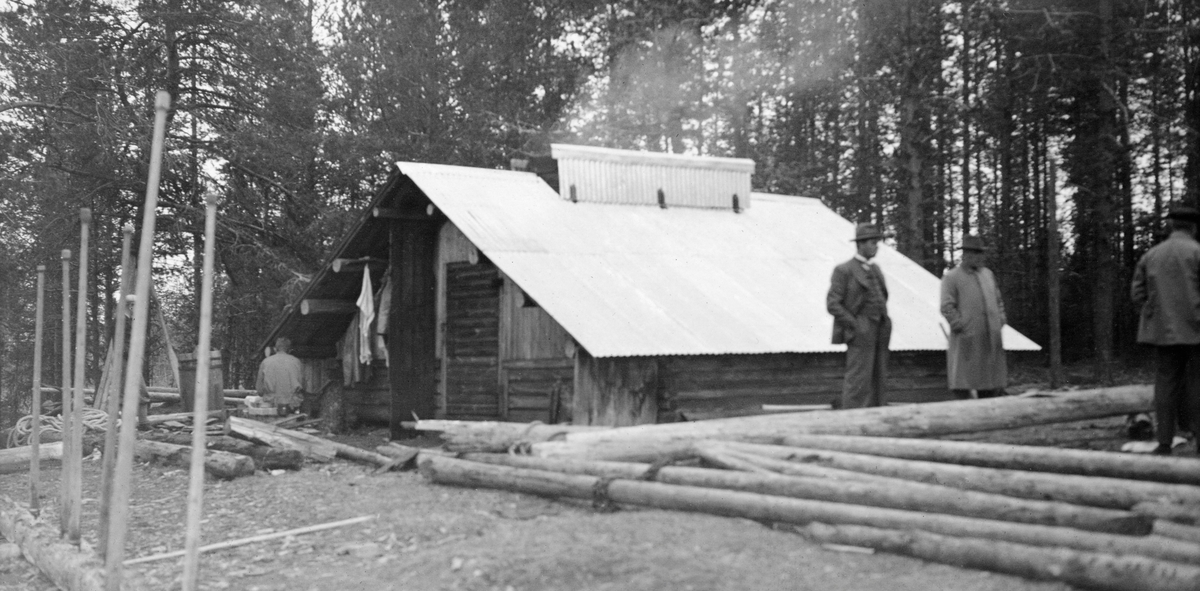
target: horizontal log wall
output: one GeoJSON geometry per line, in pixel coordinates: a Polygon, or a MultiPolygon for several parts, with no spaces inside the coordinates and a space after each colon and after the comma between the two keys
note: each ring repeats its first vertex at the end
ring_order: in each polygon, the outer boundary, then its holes
{"type": "Polygon", "coordinates": [[[507,420],[521,422],[541,421],[547,423],[559,423],[570,422],[573,397],[574,362],[571,358],[563,358],[528,360],[506,360],[502,366],[508,404],[507,420]]]}
{"type": "Polygon", "coordinates": [[[382,361],[373,361],[371,369],[370,380],[345,387],[343,393],[347,403],[354,406],[354,416],[361,422],[376,424],[388,424],[390,417],[391,399],[390,384],[388,368],[382,361]]]}
{"type": "MultiPolygon", "coordinates": [[[[660,360],[659,422],[757,414],[763,413],[762,405],[811,405],[828,404],[840,395],[844,374],[844,353],[824,354],[788,354],[667,357],[660,360]]],[[[945,352],[893,352],[890,359],[886,401],[891,402],[927,402],[947,399],[945,352]]]]}

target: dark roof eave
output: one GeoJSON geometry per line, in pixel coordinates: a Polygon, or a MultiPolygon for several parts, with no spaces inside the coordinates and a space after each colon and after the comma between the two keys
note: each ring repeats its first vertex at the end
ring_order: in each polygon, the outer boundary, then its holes
{"type": "Polygon", "coordinates": [[[271,346],[285,325],[300,314],[299,303],[308,297],[311,291],[317,287],[331,272],[333,261],[341,256],[349,247],[371,219],[373,209],[380,206],[388,198],[396,192],[405,176],[400,173],[398,169],[394,169],[388,180],[376,194],[360,216],[351,230],[346,233],[324,262],[318,272],[308,284],[298,298],[286,308],[286,312],[276,324],[258,348],[260,352],[271,346]]]}

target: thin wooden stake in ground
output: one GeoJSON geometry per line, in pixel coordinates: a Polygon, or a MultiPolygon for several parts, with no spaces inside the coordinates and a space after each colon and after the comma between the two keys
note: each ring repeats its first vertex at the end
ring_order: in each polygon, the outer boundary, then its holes
{"type": "MultiPolygon", "coordinates": [[[[357,517],[339,521],[293,529],[207,545],[197,549],[200,553],[235,547],[268,540],[305,534],[360,523],[374,518],[373,515],[357,517]]],[[[183,556],[186,552],[182,550],[141,557],[125,561],[125,566],[134,565],[183,556]]]]}
{"type": "Polygon", "coordinates": [[[119,591],[121,586],[125,541],[129,516],[129,501],[137,423],[134,418],[137,414],[149,311],[149,296],[159,180],[161,172],[163,144],[167,113],[170,107],[170,95],[165,91],[158,91],[156,98],[156,110],[138,261],[135,300],[141,304],[135,306],[128,364],[125,372],[122,415],[116,466],[113,479],[113,489],[106,554],[106,590],[119,591]]]}
{"type": "Polygon", "coordinates": [[[200,322],[198,342],[196,380],[193,403],[194,407],[193,434],[187,521],[185,540],[185,555],[182,591],[195,591],[198,574],[200,531],[203,502],[203,488],[205,476],[206,430],[203,426],[207,418],[208,402],[212,308],[212,282],[217,199],[211,194],[207,200],[205,236],[200,308],[200,322]]]}
{"type": "Polygon", "coordinates": [[[64,446],[64,455],[60,472],[60,534],[68,535],[71,518],[69,497],[71,468],[70,432],[73,426],[71,409],[72,399],[70,395],[72,381],[71,376],[71,349],[70,266],[71,250],[63,250],[61,254],[62,276],[62,365],[61,370],[62,376],[61,399],[62,439],[64,446]]]}
{"type": "Polygon", "coordinates": [[[38,265],[37,269],[38,275],[37,284],[35,334],[35,342],[33,356],[33,369],[31,407],[32,423],[30,438],[31,455],[30,466],[30,492],[31,496],[30,505],[31,510],[36,516],[40,511],[39,491],[40,473],[40,460],[39,455],[41,416],[41,386],[43,325],[44,315],[45,265],[38,265]]]}
{"type": "Polygon", "coordinates": [[[82,509],[82,433],[84,429],[82,418],[84,406],[84,388],[87,335],[88,258],[91,211],[86,208],[80,208],[80,251],[78,269],[78,285],[76,299],[76,319],[73,385],[71,393],[72,401],[72,410],[70,436],[71,470],[68,494],[68,500],[70,508],[70,518],[68,522],[68,540],[77,544],[81,536],[80,527],[80,516],[82,509]]]}
{"type": "MultiPolygon", "coordinates": [[[[103,465],[102,469],[99,526],[98,543],[98,553],[103,559],[107,549],[105,542],[108,538],[108,530],[112,496],[113,478],[116,462],[117,440],[117,423],[121,405],[121,396],[113,395],[104,400],[107,419],[102,459],[103,465]]],[[[121,259],[122,269],[120,288],[116,314],[116,321],[111,347],[113,362],[109,370],[113,373],[111,378],[120,384],[123,368],[126,321],[127,299],[130,294],[133,277],[133,262],[131,252],[131,245],[134,228],[132,224],[128,223],[123,226],[123,238],[121,259]]],[[[116,391],[123,391],[119,386],[116,391]]],[[[96,397],[101,395],[97,390],[96,397]]]]}

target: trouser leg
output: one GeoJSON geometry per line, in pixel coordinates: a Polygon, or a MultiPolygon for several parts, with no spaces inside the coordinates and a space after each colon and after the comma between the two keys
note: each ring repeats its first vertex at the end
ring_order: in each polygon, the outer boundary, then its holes
{"type": "Polygon", "coordinates": [[[875,385],[874,379],[877,351],[876,343],[877,337],[877,324],[873,322],[860,322],[853,343],[848,344],[846,355],[846,368],[842,394],[842,408],[847,409],[864,407],[869,405],[875,385]]]}
{"type": "Polygon", "coordinates": [[[1200,345],[1189,347],[1186,374],[1187,378],[1185,386],[1180,394],[1179,403],[1177,407],[1177,425],[1190,431],[1200,442],[1200,345]]]}
{"type": "Polygon", "coordinates": [[[885,405],[888,360],[889,356],[890,326],[881,324],[876,327],[874,340],[875,352],[873,360],[872,385],[866,406],[881,406],[885,405]]]}
{"type": "Polygon", "coordinates": [[[1190,346],[1167,345],[1157,347],[1156,374],[1154,393],[1154,401],[1156,428],[1156,437],[1159,444],[1170,446],[1175,436],[1178,419],[1179,402],[1188,388],[1188,360],[1191,355],[1190,346]]]}

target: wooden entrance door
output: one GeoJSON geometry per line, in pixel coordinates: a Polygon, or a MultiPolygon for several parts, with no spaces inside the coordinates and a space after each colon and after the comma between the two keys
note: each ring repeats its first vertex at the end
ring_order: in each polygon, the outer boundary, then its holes
{"type": "Polygon", "coordinates": [[[446,264],[445,372],[446,414],[447,419],[494,420],[501,418],[501,391],[499,375],[499,316],[501,279],[497,268],[488,261],[475,264],[460,262],[446,264]]]}

